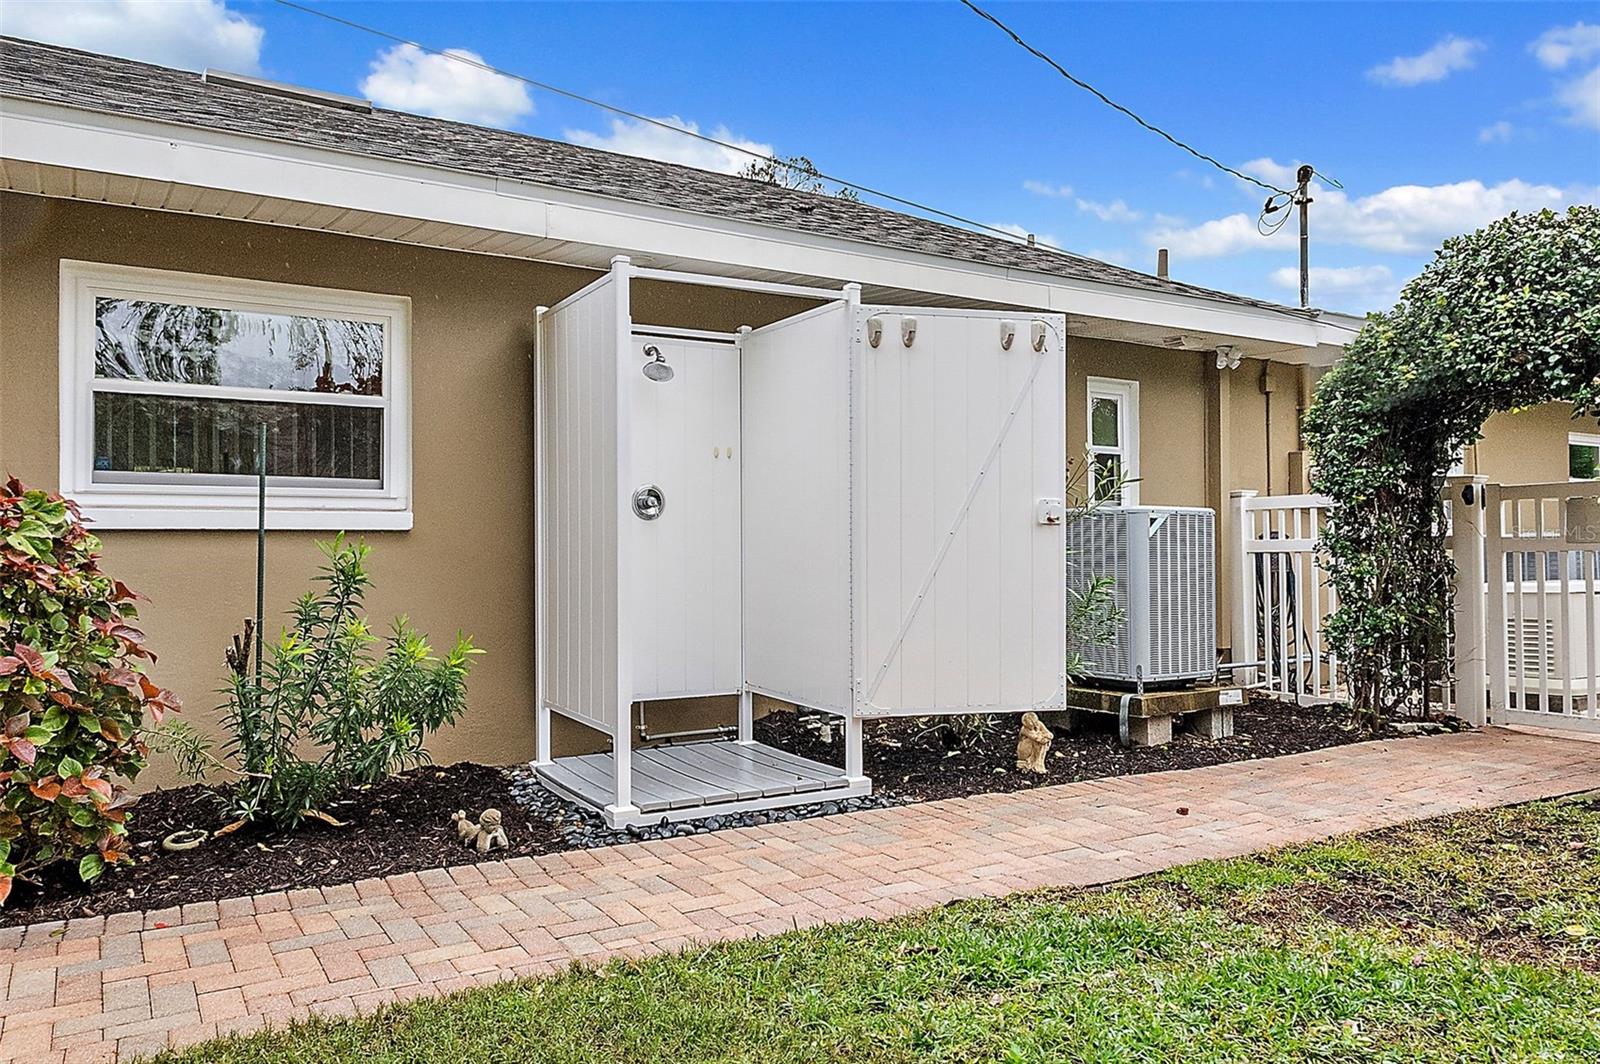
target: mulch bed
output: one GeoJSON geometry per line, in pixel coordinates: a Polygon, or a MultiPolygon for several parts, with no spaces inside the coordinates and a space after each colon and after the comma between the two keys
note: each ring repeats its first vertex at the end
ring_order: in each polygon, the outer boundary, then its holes
{"type": "MultiPolygon", "coordinates": [[[[347,795],[326,808],[344,827],[309,821],[292,836],[251,825],[181,854],[162,851],[159,840],[182,827],[214,830],[224,824],[217,805],[199,785],[152,792],[140,798],[130,831],[138,864],[109,872],[93,885],[77,883],[75,868],[52,867],[42,887],[20,882],[0,914],[0,926],[168,907],[177,904],[330,884],[474,862],[479,855],[458,843],[449,817],[456,809],[500,808],[512,848],[494,856],[535,856],[585,845],[544,808],[524,806],[513,792],[512,776],[499,768],[463,763],[447,767],[426,766],[347,795]]],[[[865,738],[865,767],[879,795],[908,802],[1026,789],[1092,778],[1186,768],[1306,751],[1360,741],[1368,737],[1349,712],[1337,707],[1304,708],[1276,702],[1256,702],[1235,710],[1236,736],[1214,741],[1179,732],[1168,747],[1121,749],[1112,722],[1054,740],[1044,778],[1015,771],[1018,717],[997,717],[994,728],[965,749],[950,749],[930,722],[903,718],[869,722],[865,738]]],[[[842,765],[842,735],[826,742],[794,713],[775,713],[757,722],[757,738],[806,757],[842,765]]]]}
{"type": "MultiPolygon", "coordinates": [[[[890,718],[867,723],[863,744],[865,772],[874,782],[874,792],[919,801],[1022,790],[1089,779],[1189,768],[1303,752],[1362,741],[1371,737],[1352,712],[1340,706],[1308,707],[1259,698],[1235,709],[1235,736],[1213,741],[1192,733],[1175,730],[1173,742],[1164,746],[1121,748],[1114,717],[1091,717],[1078,735],[1066,735],[1048,713],[1044,720],[1056,733],[1047,761],[1048,773],[1041,777],[1014,771],[1020,717],[995,717],[995,727],[965,748],[951,748],[945,729],[923,718],[890,718]]],[[[771,714],[756,724],[756,739],[812,759],[843,765],[843,735],[826,743],[795,714],[771,714]]]]}
{"type": "Polygon", "coordinates": [[[512,796],[508,775],[497,768],[463,762],[446,767],[426,766],[349,794],[325,810],[347,826],[337,828],[311,819],[291,836],[252,824],[183,853],[162,851],[159,840],[183,827],[213,830],[224,825],[217,803],[199,785],[151,792],[140,797],[129,829],[138,863],[109,871],[88,887],[77,881],[76,869],[58,865],[49,870],[42,889],[19,881],[0,916],[0,925],[162,908],[172,905],[336,883],[475,862],[483,858],[458,841],[450,814],[462,808],[475,817],[484,807],[500,808],[511,849],[495,851],[494,857],[539,855],[568,848],[555,824],[531,817],[512,796]]]}

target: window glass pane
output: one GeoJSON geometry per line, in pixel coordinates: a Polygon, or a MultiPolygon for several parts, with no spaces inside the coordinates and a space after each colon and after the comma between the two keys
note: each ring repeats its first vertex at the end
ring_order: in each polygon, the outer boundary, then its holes
{"type": "Polygon", "coordinates": [[[1120,500],[1120,486],[1122,475],[1121,457],[1114,454],[1095,454],[1093,458],[1093,489],[1095,501],[1120,500]]]}
{"type": "Polygon", "coordinates": [[[115,481],[139,478],[118,475],[218,474],[255,478],[258,425],[264,420],[268,426],[268,475],[364,482],[363,486],[382,486],[383,410],[376,407],[202,399],[96,392],[94,418],[95,443],[94,466],[96,480],[115,481]]]}
{"type": "Polygon", "coordinates": [[[1091,443],[1096,446],[1107,447],[1116,447],[1120,445],[1119,420],[1120,404],[1113,398],[1097,396],[1093,398],[1091,409],[1091,443]]]}
{"type": "Polygon", "coordinates": [[[1574,443],[1569,445],[1569,476],[1578,479],[1593,479],[1600,478],[1600,446],[1574,443]]]}
{"type": "Polygon", "coordinates": [[[368,395],[382,395],[383,324],[372,322],[227,309],[118,297],[96,298],[96,376],[105,378],[368,395]]]}

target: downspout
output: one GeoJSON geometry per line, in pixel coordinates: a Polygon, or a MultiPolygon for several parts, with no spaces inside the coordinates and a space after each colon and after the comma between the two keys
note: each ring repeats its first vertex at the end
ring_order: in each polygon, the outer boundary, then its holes
{"type": "Polygon", "coordinates": [[[1264,359],[1259,381],[1259,387],[1264,397],[1265,423],[1265,495],[1273,495],[1272,469],[1273,465],[1272,438],[1272,419],[1271,397],[1274,386],[1269,372],[1270,362],[1264,359]]]}
{"type": "Polygon", "coordinates": [[[1298,368],[1297,380],[1298,392],[1296,415],[1296,450],[1305,451],[1304,430],[1304,419],[1313,399],[1314,391],[1311,366],[1303,365],[1298,368]]]}

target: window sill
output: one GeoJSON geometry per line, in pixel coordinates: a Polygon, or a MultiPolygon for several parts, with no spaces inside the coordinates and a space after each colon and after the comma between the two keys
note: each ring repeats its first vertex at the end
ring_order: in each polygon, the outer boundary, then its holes
{"type": "MultiPolygon", "coordinates": [[[[256,507],[149,506],[104,505],[79,497],[79,506],[92,532],[104,530],[255,530],[259,524],[256,507]]],[[[266,510],[266,526],[270,530],[342,531],[353,532],[380,531],[410,531],[413,527],[413,513],[409,510],[339,509],[300,509],[279,507],[266,510]]]]}

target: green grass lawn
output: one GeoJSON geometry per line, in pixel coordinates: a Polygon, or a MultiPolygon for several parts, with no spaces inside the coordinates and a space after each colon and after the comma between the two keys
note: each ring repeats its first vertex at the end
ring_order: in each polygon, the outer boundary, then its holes
{"type": "Polygon", "coordinates": [[[167,1059],[198,1062],[690,1061],[1321,1061],[1600,1060],[1600,799],[1592,797],[1466,815],[1244,859],[1194,865],[1098,891],[1023,895],[999,901],[962,903],[884,924],[855,923],[473,991],[351,1022],[315,1022],[276,1033],[213,1043],[167,1059]]]}

